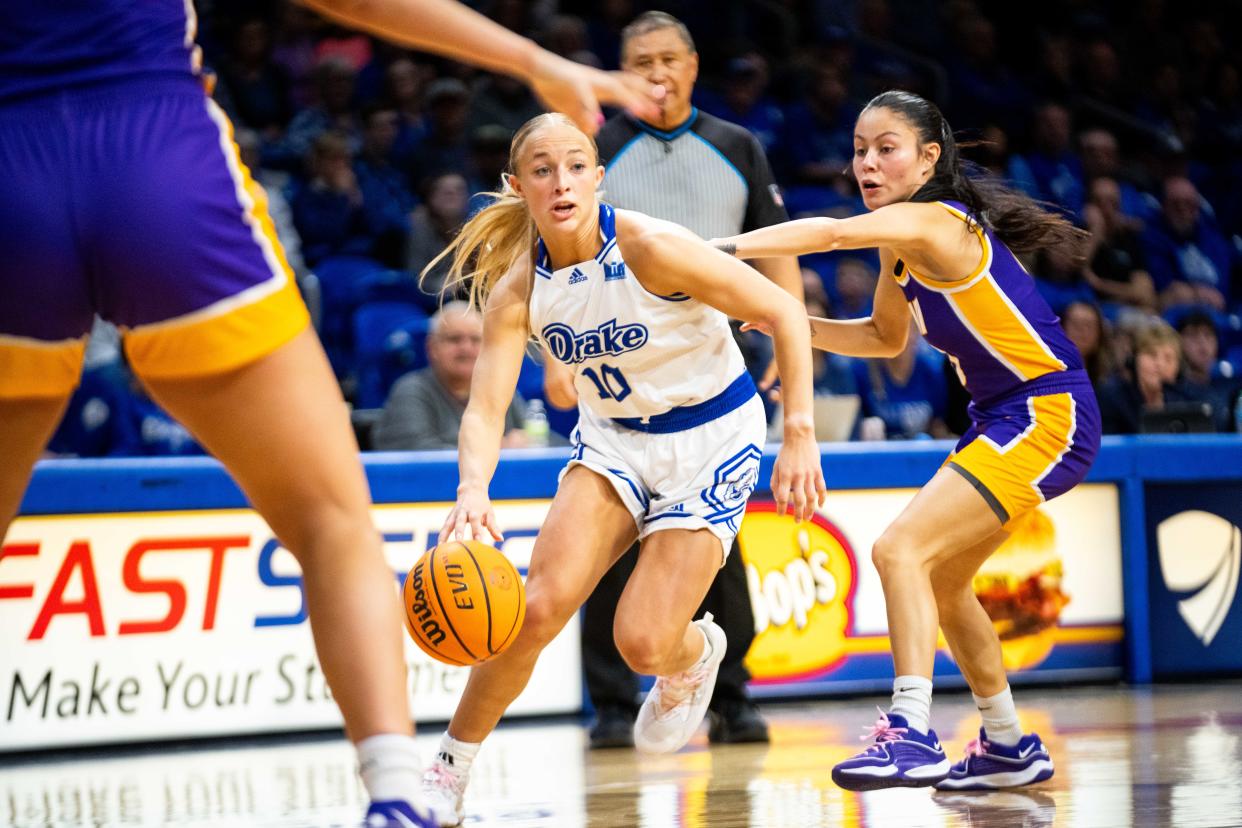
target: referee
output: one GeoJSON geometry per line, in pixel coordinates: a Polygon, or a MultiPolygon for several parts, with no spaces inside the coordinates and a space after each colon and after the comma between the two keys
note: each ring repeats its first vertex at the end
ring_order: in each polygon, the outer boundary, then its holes
{"type": "MultiPolygon", "coordinates": [[[[596,139],[606,169],[602,197],[611,204],[683,225],[704,239],[724,237],[789,220],[760,143],[748,130],[696,110],[690,101],[698,70],[698,55],[687,27],[667,13],[653,11],[640,15],[621,34],[622,67],[666,88],[659,122],[647,123],[622,114],[606,122],[596,139]]],[[[584,606],[582,653],[588,692],[598,715],[589,735],[592,748],[633,746],[632,728],[638,709],[638,680],[615,648],[613,629],[615,607],[639,555],[636,543],[603,578],[584,606]]],[[[710,741],[717,743],[768,741],[767,725],[747,696],[746,683],[751,677],[742,662],[754,638],[754,623],[745,570],[735,541],[726,563],[710,589],[699,612],[710,611],[728,636],[728,651],[719,672],[710,708],[710,741]]],[[[753,266],[801,300],[803,291],[796,257],[752,261],[753,266]]],[[[549,377],[549,398],[555,403],[576,403],[572,389],[549,377]]],[[[763,371],[767,362],[743,349],[752,374],[763,371]]]]}

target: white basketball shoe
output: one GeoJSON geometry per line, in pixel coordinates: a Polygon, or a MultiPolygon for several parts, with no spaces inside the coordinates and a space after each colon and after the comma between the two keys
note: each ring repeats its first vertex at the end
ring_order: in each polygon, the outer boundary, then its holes
{"type": "Polygon", "coordinates": [[[634,728],[634,743],[639,750],[650,753],[669,753],[677,751],[687,743],[704,719],[714,688],[718,671],[728,646],[724,630],[714,623],[712,613],[706,613],[703,619],[693,622],[704,634],[712,651],[704,664],[675,675],[659,677],[640,709],[634,728]]]}
{"type": "Polygon", "coordinates": [[[424,772],[422,780],[423,804],[430,810],[437,825],[441,828],[449,828],[460,825],[464,817],[463,802],[464,791],[469,779],[469,772],[459,770],[444,760],[443,755],[437,755],[424,772]]]}

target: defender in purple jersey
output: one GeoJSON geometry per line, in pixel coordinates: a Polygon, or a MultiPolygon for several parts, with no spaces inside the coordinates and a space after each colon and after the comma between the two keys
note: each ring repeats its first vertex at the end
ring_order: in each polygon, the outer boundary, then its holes
{"type": "Polygon", "coordinates": [[[1053,763],[1037,736],[1022,733],[1004,670],[997,633],[971,587],[975,572],[1008,536],[1010,522],[1082,481],[1099,448],[1099,410],[1080,356],[1014,254],[1079,240],[1079,230],[1026,198],[991,181],[970,179],[962,168],[952,130],[934,104],[907,92],[886,92],[871,100],[857,119],[853,170],[869,213],[852,219],[803,219],[716,241],[718,246],[744,259],[878,246],[882,267],[871,318],[845,321],[811,318],[814,347],[852,356],[891,356],[904,348],[911,314],[928,342],[945,353],[972,397],[972,424],[939,471],[875,543],[872,553],[885,593],[896,675],[890,712],[874,730],[872,747],[833,768],[833,781],[850,790],[927,784],[959,789],[1029,785],[1052,776],[1053,763]],[[938,628],[942,630],[980,708],[984,729],[968,758],[951,769],[929,725],[933,667],[938,628]]]}
{"type": "MultiPolygon", "coordinates": [[[[367,825],[427,826],[438,820],[418,801],[420,771],[407,704],[399,606],[369,511],[369,496],[339,388],[313,331],[267,214],[265,198],[239,159],[229,122],[203,89],[192,0],[11,0],[0,4],[0,424],[0,538],[7,534],[32,466],[63,413],[80,371],[87,332],[96,313],[118,324],[131,365],[154,397],[220,459],[300,564],[320,661],[358,753],[361,775],[373,801],[367,825]]],[[[329,16],[407,45],[518,76],[592,132],[599,125],[599,99],[653,117],[659,91],[640,79],[573,65],[451,0],[374,0],[358,3],[306,0],[329,16]]]]}

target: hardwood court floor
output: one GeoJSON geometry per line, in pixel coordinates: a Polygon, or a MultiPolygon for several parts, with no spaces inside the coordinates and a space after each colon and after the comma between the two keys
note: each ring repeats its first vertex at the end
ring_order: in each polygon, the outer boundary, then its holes
{"type": "MultiPolygon", "coordinates": [[[[679,755],[646,758],[628,750],[586,751],[584,728],[572,723],[513,724],[500,729],[481,751],[467,796],[467,826],[520,826],[524,828],[710,828],[848,826],[992,826],[1008,828],[1146,826],[1242,826],[1242,683],[1204,683],[1142,690],[1108,687],[1018,691],[1025,722],[1043,735],[1058,767],[1054,779],[1035,788],[999,793],[946,795],[925,789],[880,791],[857,795],[837,789],[828,778],[831,765],[858,749],[858,735],[874,717],[874,699],[766,706],[774,740],[771,745],[708,748],[704,732],[679,755]]],[[[336,736],[262,741],[198,748],[95,751],[76,757],[0,759],[0,825],[20,826],[357,826],[365,798],[354,774],[351,750],[336,736]]],[[[947,750],[956,758],[977,726],[967,696],[946,693],[938,697],[934,715],[947,750]]],[[[426,727],[420,739],[429,758],[439,728],[426,727]]]]}

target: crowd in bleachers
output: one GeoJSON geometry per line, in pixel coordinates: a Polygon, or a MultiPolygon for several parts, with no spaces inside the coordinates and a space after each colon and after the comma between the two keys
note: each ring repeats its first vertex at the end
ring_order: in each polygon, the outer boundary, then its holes
{"type": "MultiPolygon", "coordinates": [[[[471,4],[561,55],[608,68],[618,66],[620,29],[642,10],[657,6],[682,18],[694,34],[702,59],[696,106],[751,129],[766,149],[791,215],[851,215],[864,210],[849,172],[854,117],[872,94],[893,87],[911,88],[940,103],[978,168],[1051,205],[1090,232],[1084,250],[1046,249],[1025,263],[1086,359],[1101,402],[1106,433],[1128,433],[1158,427],[1147,413],[1209,404],[1204,416],[1215,431],[1237,431],[1242,415],[1242,70],[1237,31],[1225,25],[1236,2],[1052,0],[1037,4],[923,0],[749,0],[723,3],[554,0],[491,0],[471,4]]],[[[200,40],[217,81],[213,94],[234,120],[243,157],[267,195],[273,218],[348,400],[359,410],[382,409],[396,380],[428,366],[427,341],[447,267],[442,263],[418,278],[501,175],[512,131],[542,108],[521,84],[336,28],[294,3],[277,0],[200,0],[200,40]]],[[[902,439],[956,435],[966,427],[965,395],[945,359],[915,337],[906,352],[889,360],[853,360],[817,354],[817,393],[859,398],[856,422],[843,433],[855,439],[902,439]]],[[[197,447],[148,401],[104,341],[51,449],[84,456],[185,452],[197,447]]],[[[874,255],[850,251],[802,257],[807,304],[814,314],[850,319],[868,313],[879,265],[874,255]]],[[[544,414],[538,354],[525,366],[519,392],[544,414]]],[[[548,410],[554,432],[568,432],[574,414],[548,410]]]]}

